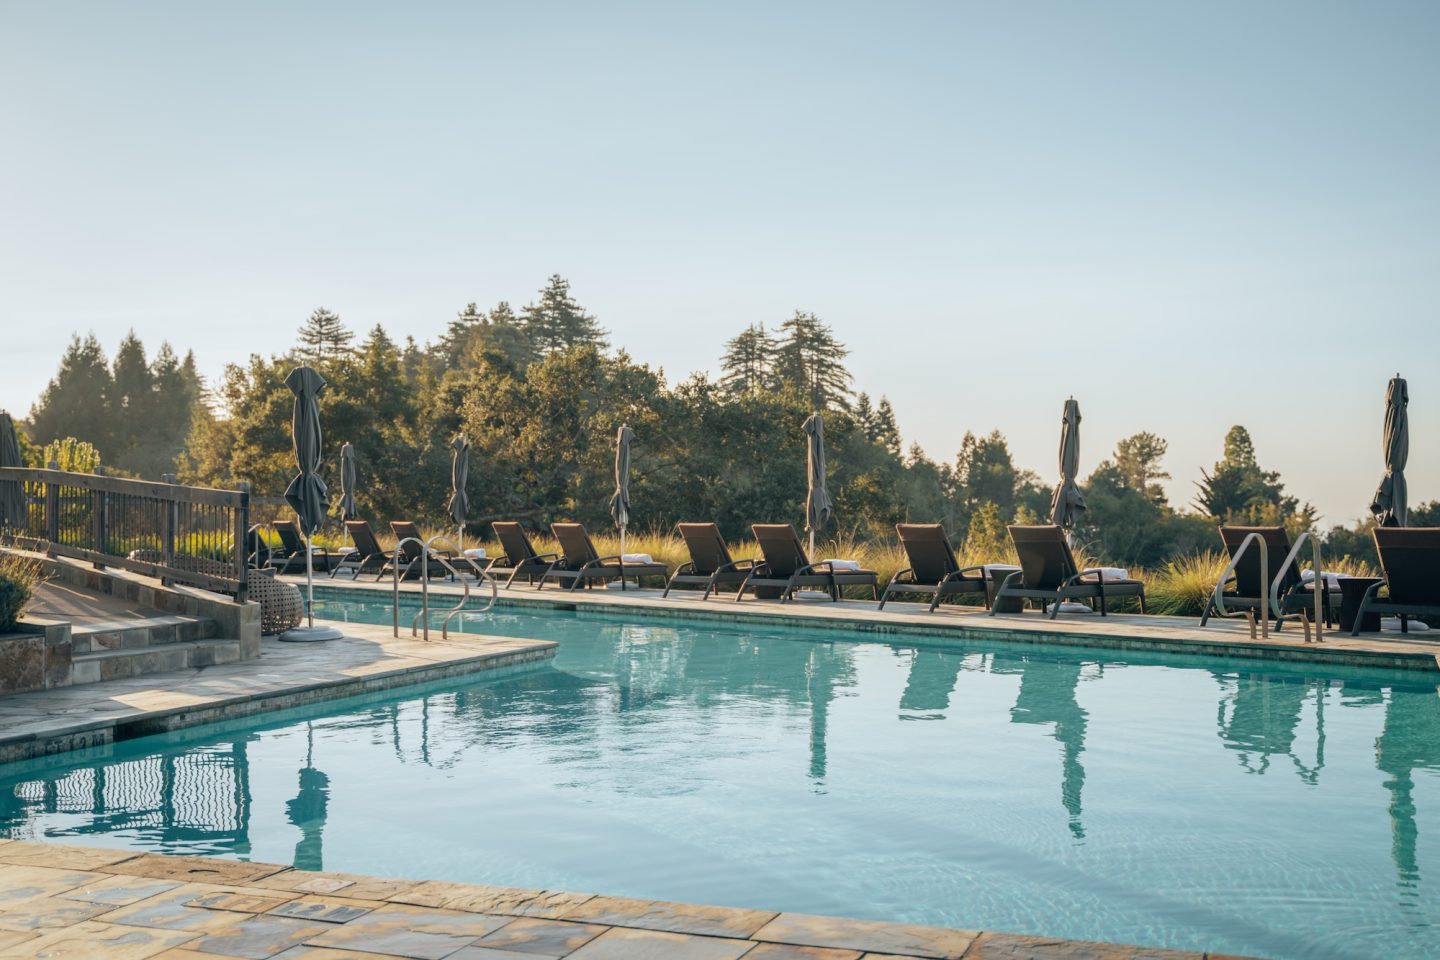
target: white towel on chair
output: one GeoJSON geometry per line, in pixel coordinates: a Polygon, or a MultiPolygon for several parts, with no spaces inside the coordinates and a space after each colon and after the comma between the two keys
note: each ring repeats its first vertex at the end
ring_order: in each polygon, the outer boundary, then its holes
{"type": "Polygon", "coordinates": [[[485,559],[487,555],[485,548],[468,548],[463,551],[465,557],[472,559],[485,559]]]}
{"type": "Polygon", "coordinates": [[[823,562],[830,565],[832,571],[859,571],[861,567],[859,562],[854,560],[840,559],[828,559],[823,562]]]}
{"type": "Polygon", "coordinates": [[[621,556],[621,562],[624,564],[652,564],[653,560],[651,555],[644,553],[628,553],[621,556]]]}
{"type": "MultiPolygon", "coordinates": [[[[1339,573],[1326,572],[1323,574],[1326,585],[1329,589],[1339,589],[1340,585],[1339,580],[1351,577],[1347,574],[1339,573]]],[[[1315,573],[1313,569],[1306,569],[1301,571],[1301,577],[1302,583],[1309,584],[1313,584],[1315,577],[1315,573]]]]}
{"type": "Polygon", "coordinates": [[[1129,569],[1116,567],[1099,567],[1093,569],[1099,572],[1100,578],[1103,582],[1110,582],[1130,580],[1129,569]]]}

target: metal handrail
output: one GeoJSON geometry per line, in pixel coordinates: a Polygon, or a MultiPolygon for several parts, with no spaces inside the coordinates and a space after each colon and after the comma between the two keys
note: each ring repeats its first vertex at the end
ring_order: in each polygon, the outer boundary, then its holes
{"type": "MultiPolygon", "coordinates": [[[[442,624],[442,640],[448,640],[448,627],[453,618],[464,610],[470,598],[470,586],[464,575],[444,557],[432,550],[437,541],[453,547],[454,543],[444,535],[437,535],[426,541],[413,537],[405,538],[397,542],[395,555],[398,561],[405,543],[414,543],[421,548],[421,572],[422,601],[421,608],[412,620],[412,636],[416,636],[417,628],[423,631],[423,640],[429,642],[428,566],[431,559],[447,570],[462,586],[463,594],[456,606],[448,610],[442,624]]],[[[399,592],[400,570],[398,562],[393,565],[393,635],[399,638],[399,592]]],[[[478,575],[481,580],[490,584],[491,598],[487,605],[476,612],[489,612],[498,601],[498,590],[494,580],[481,571],[478,575]]]]}
{"type": "MultiPolygon", "coordinates": [[[[1312,535],[1312,531],[1304,531],[1296,540],[1270,585],[1269,601],[1277,622],[1284,618],[1279,598],[1279,585],[1285,574],[1294,563],[1304,542],[1309,538],[1312,549],[1312,567],[1314,571],[1315,579],[1312,591],[1314,598],[1315,632],[1315,642],[1322,642],[1323,605],[1328,589],[1325,584],[1321,562],[1321,550],[1318,537],[1312,535]]],[[[1299,616],[1305,629],[1306,642],[1310,642],[1310,628],[1303,611],[1299,614],[1293,614],[1288,616],[1299,616]]]]}
{"type": "MultiPolygon", "coordinates": [[[[393,600],[392,604],[393,620],[393,636],[399,638],[399,607],[400,559],[404,544],[412,542],[421,547],[422,581],[422,608],[419,616],[423,615],[424,641],[429,642],[428,623],[428,562],[429,552],[424,542],[413,536],[397,541],[392,565],[393,577],[393,600]]],[[[415,635],[416,621],[412,621],[412,636],[415,635]]]]}
{"type": "MultiPolygon", "coordinates": [[[[1217,614],[1223,618],[1232,615],[1225,610],[1223,595],[1225,587],[1245,552],[1253,541],[1259,545],[1261,568],[1261,584],[1269,583],[1268,546],[1264,538],[1252,531],[1243,539],[1239,548],[1235,551],[1229,564],[1217,581],[1212,602],[1217,614]]],[[[1269,618],[1268,614],[1260,617],[1261,637],[1267,640],[1269,635],[1269,618]]],[[[1255,640],[1256,628],[1254,611],[1246,610],[1244,614],[1249,620],[1251,638],[1255,640]]]]}

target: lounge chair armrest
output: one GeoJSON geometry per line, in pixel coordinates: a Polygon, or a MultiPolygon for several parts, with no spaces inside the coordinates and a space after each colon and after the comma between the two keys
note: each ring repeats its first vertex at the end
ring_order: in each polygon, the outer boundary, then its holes
{"type": "Polygon", "coordinates": [[[808,572],[832,574],[835,572],[829,561],[822,561],[802,566],[795,571],[795,576],[803,575],[808,572]]]}
{"type": "Polygon", "coordinates": [[[910,583],[915,581],[915,577],[913,568],[905,568],[898,571],[892,578],[891,583],[910,583]]]}
{"type": "Polygon", "coordinates": [[[972,579],[969,575],[969,571],[976,570],[983,570],[983,567],[971,567],[954,571],[948,574],[941,580],[941,584],[949,583],[957,580],[972,579]]]}
{"type": "Polygon", "coordinates": [[[754,567],[755,561],[751,559],[743,559],[736,561],[732,561],[721,565],[716,569],[715,573],[728,572],[737,572],[754,567]]]}
{"type": "Polygon", "coordinates": [[[956,571],[950,576],[961,575],[967,575],[973,572],[978,571],[983,574],[987,565],[983,564],[964,567],[956,571]]]}
{"type": "Polygon", "coordinates": [[[675,570],[675,575],[687,575],[693,573],[696,564],[692,561],[687,562],[683,563],[675,570]]]}

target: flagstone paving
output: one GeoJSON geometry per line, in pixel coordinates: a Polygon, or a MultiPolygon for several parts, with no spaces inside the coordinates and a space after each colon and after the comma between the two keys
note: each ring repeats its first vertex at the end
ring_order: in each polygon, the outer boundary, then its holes
{"type": "Polygon", "coordinates": [[[225,957],[253,960],[729,960],[1187,960],[1224,960],[1219,955],[753,910],[670,903],[596,895],[299,871],[282,865],[130,853],[43,842],[0,840],[0,960],[214,960],[225,957]],[[205,863],[219,882],[195,881],[205,863]],[[37,866],[46,860],[88,868],[37,866]]]}

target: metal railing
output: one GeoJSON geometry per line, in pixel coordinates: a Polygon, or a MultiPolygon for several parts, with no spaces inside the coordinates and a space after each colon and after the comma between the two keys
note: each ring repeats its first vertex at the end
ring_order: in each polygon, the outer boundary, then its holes
{"type": "Polygon", "coordinates": [[[1273,579],[1269,575],[1268,543],[1263,536],[1255,532],[1247,534],[1217,581],[1213,593],[1212,604],[1217,615],[1223,617],[1242,615],[1248,619],[1251,638],[1256,640],[1258,612],[1260,638],[1268,640],[1271,617],[1278,623],[1290,617],[1301,619],[1305,634],[1305,642],[1311,642],[1310,621],[1306,610],[1286,615],[1279,595],[1280,585],[1306,540],[1311,542],[1314,577],[1314,642],[1323,642],[1324,607],[1328,593],[1323,573],[1319,540],[1308,530],[1297,538],[1273,579]],[[1263,592],[1256,607],[1238,611],[1228,611],[1225,606],[1225,588],[1252,543],[1259,548],[1260,580],[1263,592]]]}
{"type": "MultiPolygon", "coordinates": [[[[434,560],[462,585],[463,591],[460,601],[446,612],[441,631],[443,639],[447,639],[450,622],[465,609],[470,597],[470,585],[464,574],[458,570],[442,555],[432,549],[437,542],[453,545],[444,535],[437,535],[426,541],[413,537],[401,539],[396,545],[392,563],[393,583],[393,596],[392,600],[393,622],[392,632],[394,637],[400,637],[400,584],[405,544],[413,544],[420,548],[420,557],[406,566],[406,570],[418,562],[421,568],[421,607],[412,619],[411,629],[412,637],[417,635],[417,628],[422,631],[424,641],[429,642],[430,619],[429,614],[429,563],[434,560]]],[[[477,570],[477,581],[490,585],[491,595],[488,605],[474,612],[488,612],[498,601],[498,590],[494,580],[483,572],[477,570]]]]}
{"type": "Polygon", "coordinates": [[[0,531],[18,545],[54,556],[92,562],[97,568],[112,567],[231,594],[242,604],[248,596],[248,574],[245,553],[250,497],[247,484],[241,483],[236,490],[222,490],[63,471],[52,464],[48,469],[0,468],[0,483],[19,483],[25,502],[20,523],[0,531]]]}

